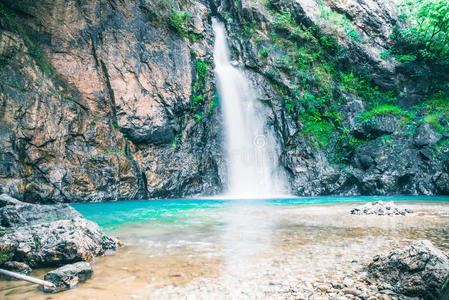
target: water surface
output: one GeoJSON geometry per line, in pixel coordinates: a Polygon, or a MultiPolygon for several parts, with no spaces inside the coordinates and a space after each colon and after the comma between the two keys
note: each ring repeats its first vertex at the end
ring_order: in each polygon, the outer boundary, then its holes
{"type": "MultiPolygon", "coordinates": [[[[293,292],[300,286],[307,287],[318,282],[340,281],[347,277],[358,277],[364,266],[374,255],[397,247],[409,245],[414,239],[428,239],[445,251],[449,251],[449,197],[328,197],[232,201],[207,199],[140,201],[72,205],[86,217],[98,223],[105,229],[127,245],[117,252],[95,259],[93,279],[70,291],[54,295],[43,295],[31,284],[20,282],[0,282],[0,298],[13,299],[183,299],[219,299],[294,298],[299,296],[293,292]],[[394,200],[399,207],[411,207],[416,212],[409,216],[357,216],[349,214],[351,209],[364,203],[353,203],[378,200],[394,200]]],[[[33,275],[42,276],[46,270],[36,270],[33,275]]],[[[300,293],[308,293],[303,288],[300,293]]]]}

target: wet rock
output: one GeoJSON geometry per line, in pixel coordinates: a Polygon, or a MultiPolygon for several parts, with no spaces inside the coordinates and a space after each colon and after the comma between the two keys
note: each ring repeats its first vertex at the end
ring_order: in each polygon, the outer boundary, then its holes
{"type": "Polygon", "coordinates": [[[352,209],[350,214],[361,215],[405,215],[413,213],[413,210],[408,208],[399,208],[395,206],[393,202],[389,202],[377,201],[378,202],[373,202],[362,207],[352,209]]]}
{"type": "Polygon", "coordinates": [[[419,147],[421,147],[429,145],[433,145],[438,142],[441,138],[441,134],[437,133],[430,124],[426,123],[425,123],[421,125],[420,125],[417,130],[414,136],[414,144],[419,147]]]}
{"type": "Polygon", "coordinates": [[[118,241],[111,237],[106,236],[94,222],[81,218],[76,218],[71,220],[61,220],[52,222],[30,225],[26,225],[14,228],[14,231],[3,234],[0,238],[0,247],[9,247],[13,255],[14,259],[28,264],[32,267],[54,266],[58,266],[69,263],[90,259],[96,256],[104,254],[108,250],[116,250],[118,247],[118,241]]]}
{"type": "Polygon", "coordinates": [[[434,178],[434,182],[436,186],[436,187],[441,193],[445,195],[449,195],[449,174],[447,173],[440,173],[442,172],[435,174],[434,178]]]}
{"type": "Polygon", "coordinates": [[[24,203],[12,197],[7,194],[1,194],[0,197],[0,208],[2,208],[5,206],[9,206],[7,205],[14,206],[18,204],[22,204],[24,203]]]}
{"type": "Polygon", "coordinates": [[[191,2],[181,8],[178,3],[161,4],[153,1],[115,3],[105,0],[87,2],[45,1],[3,1],[5,12],[1,17],[0,42],[1,67],[0,72],[0,97],[2,101],[2,127],[0,133],[0,190],[30,202],[43,203],[66,202],[92,202],[155,197],[178,197],[200,193],[215,194],[223,187],[217,170],[223,156],[221,144],[221,120],[213,98],[215,90],[211,64],[212,46],[209,1],[191,2]],[[174,10],[189,13],[188,31],[196,36],[195,41],[191,41],[166,25],[168,16],[174,10]],[[197,60],[209,65],[205,74],[198,74],[196,66],[197,60]],[[194,88],[201,91],[201,102],[193,106],[194,88]],[[43,55],[37,62],[33,55],[35,48],[43,55]],[[16,24],[27,24],[23,30],[16,30],[16,24]],[[8,13],[15,16],[11,19],[3,17],[8,13]],[[70,30],[60,24],[71,24],[70,30]],[[205,116],[200,120],[195,119],[195,115],[205,116]],[[31,42],[34,50],[28,48],[31,42]]]}
{"type": "Polygon", "coordinates": [[[31,268],[50,266],[59,266],[63,264],[86,260],[103,254],[108,250],[117,250],[119,242],[115,239],[105,235],[98,225],[91,221],[85,219],[74,209],[67,204],[47,205],[30,204],[18,201],[13,205],[6,205],[0,209],[1,230],[0,235],[0,247],[1,253],[0,262],[15,261],[28,264],[31,268]]]}
{"type": "Polygon", "coordinates": [[[444,300],[449,299],[449,274],[445,281],[441,289],[440,296],[439,300],[444,300]]]}
{"type": "Polygon", "coordinates": [[[43,290],[46,292],[58,292],[62,291],[76,287],[78,283],[83,282],[87,280],[92,276],[93,272],[92,266],[87,262],[79,262],[77,263],[65,265],[55,270],[49,272],[44,276],[44,280],[51,282],[55,284],[56,288],[51,288],[47,287],[43,290]]]}
{"type": "Polygon", "coordinates": [[[14,205],[8,205],[0,208],[0,224],[4,227],[11,227],[25,224],[29,225],[39,223],[67,219],[79,218],[82,216],[68,204],[47,205],[29,204],[15,200],[14,205]]]}
{"type": "MultiPolygon", "coordinates": [[[[8,270],[14,272],[26,275],[29,275],[32,271],[32,269],[26,264],[21,262],[13,261],[8,261],[0,265],[0,268],[8,270]]],[[[0,279],[3,280],[16,280],[13,278],[8,276],[0,275],[0,279]]]]}
{"type": "Polygon", "coordinates": [[[413,296],[422,297],[426,299],[438,299],[441,288],[445,279],[449,273],[449,259],[446,254],[432,245],[430,241],[420,240],[412,243],[410,247],[392,250],[391,253],[375,256],[368,267],[368,271],[371,276],[391,284],[395,292],[409,296],[413,296]]]}

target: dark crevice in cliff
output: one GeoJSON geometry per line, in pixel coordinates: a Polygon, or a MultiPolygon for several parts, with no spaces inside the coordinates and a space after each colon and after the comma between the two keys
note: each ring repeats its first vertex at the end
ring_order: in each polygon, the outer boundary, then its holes
{"type": "Polygon", "coordinates": [[[125,149],[125,154],[127,158],[131,161],[135,170],[136,175],[137,179],[137,191],[135,197],[137,199],[146,199],[148,196],[147,184],[147,180],[145,172],[140,168],[138,164],[133,158],[130,152],[129,142],[130,141],[126,140],[125,149]]]}

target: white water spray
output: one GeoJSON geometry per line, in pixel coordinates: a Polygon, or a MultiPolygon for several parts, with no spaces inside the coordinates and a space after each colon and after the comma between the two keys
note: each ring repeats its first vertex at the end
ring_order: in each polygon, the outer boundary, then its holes
{"type": "Polygon", "coordinates": [[[225,135],[226,155],[228,171],[228,185],[227,196],[239,198],[264,198],[278,196],[286,192],[285,177],[279,167],[276,151],[276,142],[273,135],[265,127],[264,108],[262,104],[258,102],[243,72],[231,65],[224,25],[213,19],[213,27],[215,35],[214,56],[216,77],[219,97],[223,114],[225,126],[225,135]]]}

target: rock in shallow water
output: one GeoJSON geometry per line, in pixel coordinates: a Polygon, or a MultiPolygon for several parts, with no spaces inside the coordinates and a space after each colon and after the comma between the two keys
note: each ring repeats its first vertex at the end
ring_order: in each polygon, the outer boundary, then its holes
{"type": "Polygon", "coordinates": [[[88,259],[103,254],[108,250],[116,250],[118,246],[118,241],[105,235],[96,223],[80,218],[70,220],[63,220],[47,223],[37,224],[29,226],[22,226],[11,232],[7,233],[0,237],[0,246],[6,248],[11,252],[14,259],[27,263],[32,267],[56,266],[88,259]]]}
{"type": "MultiPolygon", "coordinates": [[[[0,266],[0,268],[10,271],[26,275],[29,275],[32,271],[32,270],[27,264],[20,262],[12,261],[8,261],[6,262],[0,266]]],[[[8,276],[0,275],[0,279],[3,280],[14,280],[16,279],[8,276]]]]}
{"type": "Polygon", "coordinates": [[[12,260],[25,263],[34,268],[49,266],[58,266],[88,259],[103,254],[108,250],[117,250],[119,242],[115,239],[105,235],[96,223],[85,219],[74,209],[68,205],[38,205],[12,201],[12,205],[6,205],[0,209],[0,218],[2,227],[0,227],[0,264],[12,260]]]}
{"type": "Polygon", "coordinates": [[[368,271],[371,276],[391,284],[395,292],[409,296],[423,297],[425,299],[439,299],[440,291],[445,279],[449,273],[449,258],[444,252],[433,246],[431,242],[426,240],[414,241],[410,247],[392,250],[391,253],[375,256],[368,267],[368,271]]]}
{"type": "Polygon", "coordinates": [[[77,263],[71,264],[63,266],[55,270],[49,272],[44,276],[44,280],[51,282],[57,287],[55,288],[44,287],[44,292],[58,292],[73,288],[77,286],[79,282],[85,281],[92,276],[93,272],[91,265],[87,262],[79,262],[77,263]]]}
{"type": "Polygon", "coordinates": [[[371,214],[378,215],[405,215],[413,213],[413,210],[408,208],[402,209],[395,206],[393,202],[389,202],[385,203],[382,201],[376,201],[378,202],[373,202],[362,207],[352,209],[350,214],[361,215],[373,215],[371,214]]]}

